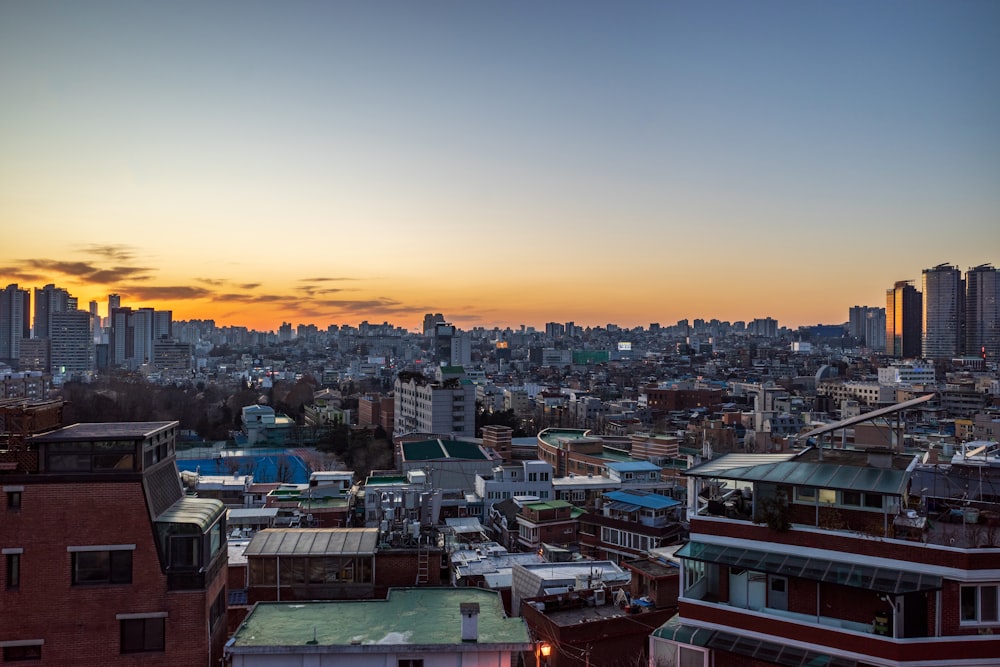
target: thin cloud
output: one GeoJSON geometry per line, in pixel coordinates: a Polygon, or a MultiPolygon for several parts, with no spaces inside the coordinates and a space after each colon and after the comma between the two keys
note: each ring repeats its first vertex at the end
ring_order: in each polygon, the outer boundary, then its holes
{"type": "Polygon", "coordinates": [[[95,255],[119,262],[129,262],[136,256],[133,247],[119,244],[88,244],[81,247],[84,253],[95,255]]]}
{"type": "Polygon", "coordinates": [[[103,284],[110,284],[119,282],[125,280],[147,280],[151,277],[147,275],[151,269],[136,267],[114,267],[109,269],[104,269],[96,271],[86,278],[89,282],[103,284]]]}
{"type": "Polygon", "coordinates": [[[38,276],[40,271],[42,275],[50,276],[54,274],[77,279],[81,281],[98,284],[110,284],[125,280],[147,280],[152,269],[146,267],[134,266],[116,266],[105,268],[86,261],[69,261],[43,258],[18,260],[19,266],[10,267],[9,271],[14,274],[26,276],[38,276]]]}
{"type": "Polygon", "coordinates": [[[195,286],[133,286],[123,290],[129,297],[144,300],[170,300],[201,299],[213,296],[213,291],[195,286]]]}

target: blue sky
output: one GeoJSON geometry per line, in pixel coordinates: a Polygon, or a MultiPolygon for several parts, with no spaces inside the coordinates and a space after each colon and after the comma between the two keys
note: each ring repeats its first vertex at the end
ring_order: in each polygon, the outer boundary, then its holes
{"type": "Polygon", "coordinates": [[[993,2],[875,2],[342,2],[4,3],[0,9],[0,219],[0,277],[32,286],[55,281],[88,300],[116,291],[134,305],[170,304],[178,318],[209,316],[273,329],[281,322],[351,323],[384,319],[415,326],[423,312],[442,312],[459,324],[539,324],[551,320],[632,325],[694,317],[741,319],[770,315],[787,324],[845,321],[850,305],[884,305],[884,289],[933,265],[997,263],[1000,246],[1000,4],[993,2]],[[67,271],[73,261],[95,270],[67,271]]]}

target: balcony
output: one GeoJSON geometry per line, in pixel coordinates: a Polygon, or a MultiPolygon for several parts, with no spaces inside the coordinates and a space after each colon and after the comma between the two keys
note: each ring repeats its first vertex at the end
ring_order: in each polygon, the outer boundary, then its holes
{"type": "Polygon", "coordinates": [[[844,656],[826,664],[858,664],[843,654],[866,655],[885,663],[952,664],[956,656],[990,665],[995,660],[1000,640],[973,635],[937,635],[931,630],[915,633],[896,629],[890,617],[872,615],[870,620],[851,619],[794,612],[767,607],[750,609],[715,601],[711,594],[698,598],[679,598],[680,616],[684,625],[690,629],[703,628],[707,636],[706,645],[716,649],[741,654],[746,647],[757,647],[752,656],[763,657],[762,650],[788,648],[791,652],[811,651],[833,656],[844,656]],[[767,646],[759,646],[761,636],[768,636],[767,646]]]}

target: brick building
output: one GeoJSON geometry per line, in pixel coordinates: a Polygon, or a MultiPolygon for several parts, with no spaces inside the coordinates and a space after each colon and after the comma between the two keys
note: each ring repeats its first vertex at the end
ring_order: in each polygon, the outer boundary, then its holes
{"type": "MultiPolygon", "coordinates": [[[[689,499],[691,541],[677,552],[682,566],[678,616],[656,631],[652,639],[654,657],[670,664],[756,666],[818,664],[847,667],[894,666],[996,665],[1000,650],[1000,577],[996,566],[1000,555],[999,477],[990,466],[967,466],[974,470],[964,478],[956,475],[957,466],[921,468],[916,457],[884,450],[812,449],[786,454],[729,454],[686,471],[697,491],[689,499]]],[[[847,420],[828,429],[847,427],[847,420]]]]}
{"type": "Polygon", "coordinates": [[[178,422],[77,424],[31,437],[16,449],[0,453],[0,483],[3,495],[0,547],[5,565],[0,574],[0,645],[4,661],[39,660],[48,665],[176,665],[217,664],[225,638],[227,560],[225,510],[221,501],[183,496],[174,453],[178,422]]]}

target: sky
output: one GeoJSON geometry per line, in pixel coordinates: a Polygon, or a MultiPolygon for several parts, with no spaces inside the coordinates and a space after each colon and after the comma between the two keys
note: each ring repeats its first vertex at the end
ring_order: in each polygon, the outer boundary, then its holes
{"type": "Polygon", "coordinates": [[[885,289],[942,262],[966,268],[1000,259],[1000,2],[963,0],[765,1],[378,1],[58,2],[0,2],[0,284],[34,288],[51,282],[105,312],[108,293],[120,293],[123,305],[173,310],[173,316],[274,331],[282,323],[353,324],[366,321],[418,329],[425,313],[440,313],[463,329],[572,321],[582,326],[671,324],[682,318],[744,320],[770,316],[787,326],[845,322],[851,305],[885,306],[885,289]]]}

